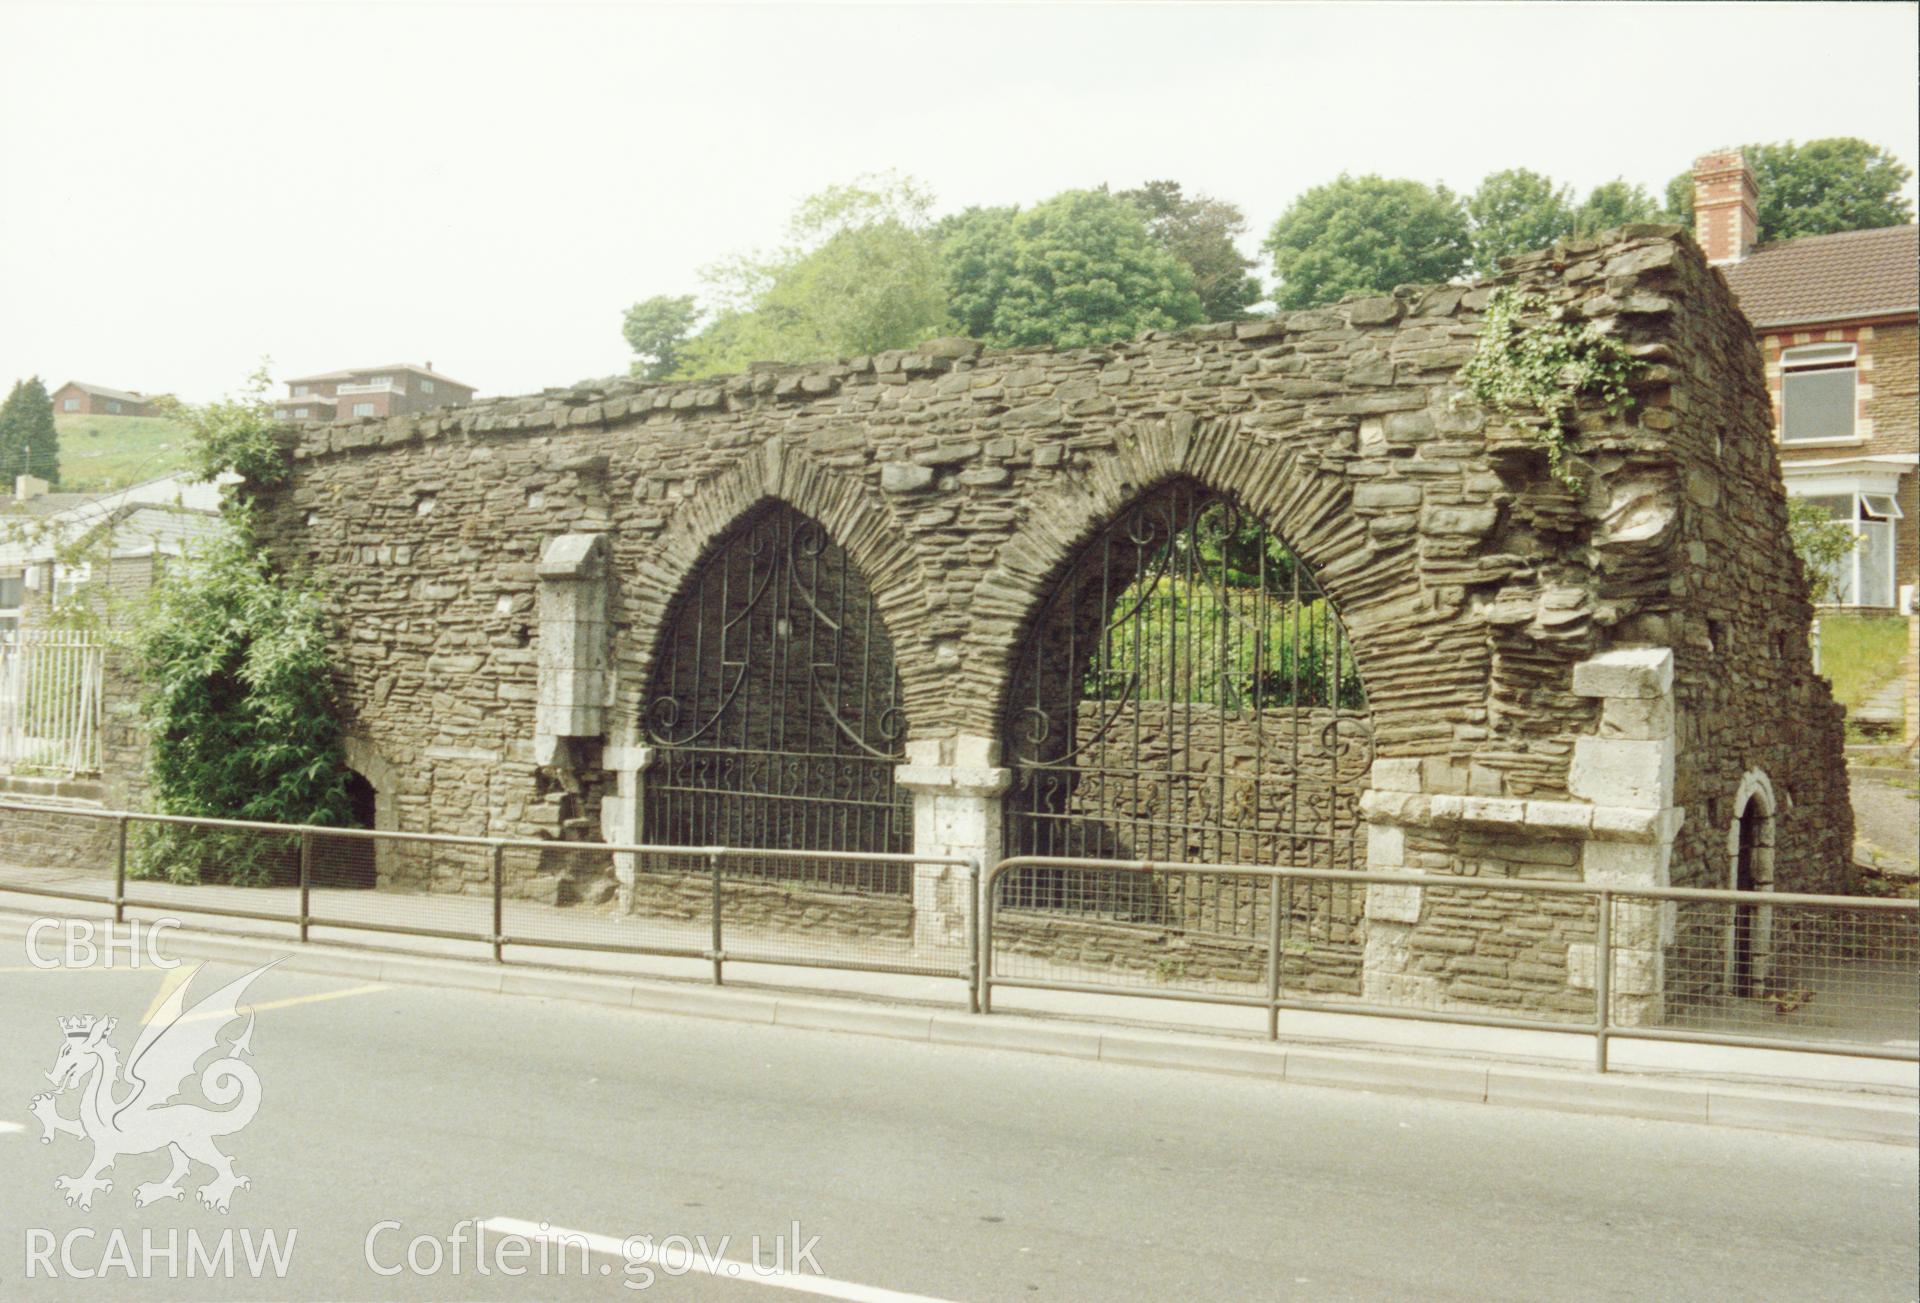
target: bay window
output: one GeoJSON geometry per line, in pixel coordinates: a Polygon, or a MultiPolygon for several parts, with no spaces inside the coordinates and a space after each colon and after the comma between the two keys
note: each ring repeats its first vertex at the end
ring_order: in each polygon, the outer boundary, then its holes
{"type": "Polygon", "coordinates": [[[1824,507],[1832,518],[1850,524],[1858,541],[1855,549],[1840,561],[1825,600],[1847,606],[1890,607],[1895,606],[1895,523],[1904,515],[1891,493],[1857,491],[1807,495],[1807,500],[1824,507]]]}

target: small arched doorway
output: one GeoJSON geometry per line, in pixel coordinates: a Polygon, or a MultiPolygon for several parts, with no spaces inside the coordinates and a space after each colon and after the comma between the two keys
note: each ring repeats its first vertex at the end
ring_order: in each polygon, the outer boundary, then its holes
{"type": "MultiPolygon", "coordinates": [[[[1735,996],[1753,995],[1757,984],[1755,968],[1755,937],[1757,908],[1752,904],[1743,902],[1734,907],[1730,989],[1735,996]]],[[[1758,890],[1755,868],[1764,822],[1764,816],[1757,801],[1750,799],[1738,818],[1735,831],[1736,845],[1734,872],[1734,889],[1749,892],[1758,890]]]]}
{"type": "MultiPolygon", "coordinates": [[[[314,886],[355,889],[370,889],[377,886],[377,843],[373,838],[337,837],[318,838],[312,876],[314,886]]],[[[377,825],[378,794],[370,779],[356,770],[348,770],[346,788],[349,816],[345,827],[372,831],[377,825]]]]}
{"type": "MultiPolygon", "coordinates": [[[[1735,891],[1755,893],[1772,891],[1774,884],[1775,805],[1771,784],[1764,773],[1752,770],[1743,779],[1734,802],[1735,815],[1728,836],[1730,864],[1728,885],[1735,891]]],[[[1727,925],[1726,989],[1732,997],[1762,996],[1770,976],[1773,947],[1771,908],[1748,899],[1731,905],[1727,925]]]]}

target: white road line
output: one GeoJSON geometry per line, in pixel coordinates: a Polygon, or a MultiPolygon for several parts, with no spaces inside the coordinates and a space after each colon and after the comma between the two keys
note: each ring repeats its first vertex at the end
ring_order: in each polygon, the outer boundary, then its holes
{"type": "MultiPolygon", "coordinates": [[[[723,1279],[861,1303],[949,1303],[938,1298],[838,1280],[820,1275],[760,1269],[728,1258],[707,1258],[698,1252],[684,1253],[655,1246],[648,1262],[670,1276],[694,1271],[723,1279]]],[[[617,1237],[511,1218],[489,1217],[478,1224],[486,1230],[531,1240],[568,1241],[585,1245],[590,1251],[626,1259],[625,1241],[617,1237]]]]}

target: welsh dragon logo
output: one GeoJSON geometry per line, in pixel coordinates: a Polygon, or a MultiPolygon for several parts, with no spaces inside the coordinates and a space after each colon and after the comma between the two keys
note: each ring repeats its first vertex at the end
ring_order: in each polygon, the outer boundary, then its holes
{"type": "Polygon", "coordinates": [[[256,1073],[241,1057],[251,1052],[252,1012],[239,1036],[226,1043],[219,1033],[240,1015],[239,1003],[248,986],[272,963],[248,972],[183,1012],[187,984],[179,985],[143,1029],[122,1071],[119,1053],[110,1038],[117,1021],[90,1015],[59,1019],[64,1042],[48,1076],[55,1092],[34,1097],[31,1110],[43,1127],[42,1143],[51,1143],[57,1133],[93,1141],[93,1159],[81,1175],[56,1177],[55,1185],[69,1204],[88,1211],[96,1194],[113,1190],[105,1175],[120,1157],[170,1151],[172,1168],[164,1180],[141,1183],[132,1193],[136,1206],[185,1197],[180,1184],[196,1161],[213,1170],[214,1178],[196,1191],[200,1203],[225,1214],[235,1189],[250,1187],[250,1179],[235,1174],[231,1160],[213,1141],[242,1130],[256,1115],[262,1090],[256,1073]],[[197,1075],[200,1092],[214,1108],[176,1101],[203,1058],[224,1050],[197,1075]],[[81,1092],[77,1118],[60,1115],[54,1096],[72,1090],[81,1092]]]}

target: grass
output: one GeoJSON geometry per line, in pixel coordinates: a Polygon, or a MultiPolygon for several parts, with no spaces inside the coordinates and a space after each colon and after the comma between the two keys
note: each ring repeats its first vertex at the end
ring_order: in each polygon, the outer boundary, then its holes
{"type": "Polygon", "coordinates": [[[189,462],[189,433],[183,425],[164,417],[81,415],[55,414],[60,443],[61,491],[88,492],[121,488],[185,468],[189,462]]]}
{"type": "Polygon", "coordinates": [[[1880,617],[1827,613],[1820,617],[1820,672],[1831,681],[1835,699],[1854,712],[1866,704],[1876,691],[1899,675],[1909,635],[1906,617],[1880,617]]]}
{"type": "Polygon", "coordinates": [[[1116,699],[1127,694],[1137,701],[1181,701],[1239,708],[1257,696],[1263,707],[1334,705],[1333,661],[1339,658],[1338,706],[1362,710],[1366,704],[1357,666],[1331,607],[1322,599],[1295,604],[1251,586],[1186,584],[1169,577],[1132,584],[1114,606],[1121,620],[1108,631],[1105,664],[1095,664],[1088,675],[1086,697],[1116,699]]]}

